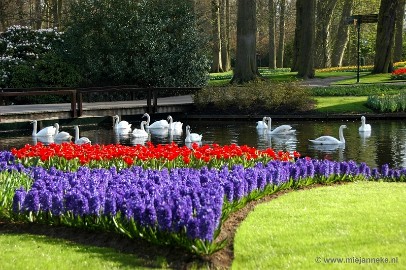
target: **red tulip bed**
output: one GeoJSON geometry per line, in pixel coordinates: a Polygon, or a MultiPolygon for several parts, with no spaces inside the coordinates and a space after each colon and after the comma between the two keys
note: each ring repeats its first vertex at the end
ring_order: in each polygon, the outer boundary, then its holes
{"type": "Polygon", "coordinates": [[[156,145],[149,143],[145,146],[101,145],[79,145],[66,143],[46,145],[27,145],[23,148],[0,152],[0,219],[14,221],[35,222],[89,228],[104,231],[113,231],[126,235],[131,238],[141,238],[160,245],[176,245],[199,255],[212,254],[225,246],[227,240],[217,240],[223,222],[234,212],[250,202],[284,189],[298,188],[318,183],[325,184],[336,182],[364,180],[406,181],[406,169],[392,169],[385,165],[381,168],[370,169],[365,163],[358,164],[352,161],[339,162],[301,158],[299,153],[276,152],[271,149],[260,150],[249,146],[227,145],[194,145],[190,148],[174,144],[156,145]]]}

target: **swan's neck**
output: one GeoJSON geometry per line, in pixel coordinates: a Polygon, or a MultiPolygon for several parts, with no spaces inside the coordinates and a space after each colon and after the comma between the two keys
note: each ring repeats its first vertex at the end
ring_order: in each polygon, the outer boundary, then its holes
{"type": "Polygon", "coordinates": [[[77,127],[75,127],[75,140],[78,140],[79,138],[79,128],[77,127]]]}
{"type": "Polygon", "coordinates": [[[168,118],[169,122],[169,125],[172,125],[173,121],[172,117],[170,117],[168,118]]]}
{"type": "Polygon", "coordinates": [[[340,142],[345,143],[344,135],[343,134],[343,128],[340,128],[339,131],[339,136],[340,142]]]}
{"type": "Polygon", "coordinates": [[[34,121],[33,124],[33,131],[32,135],[34,135],[34,137],[37,133],[37,121],[34,121]]]}
{"type": "Polygon", "coordinates": [[[268,131],[271,131],[271,118],[268,118],[268,123],[267,121],[268,126],[267,127],[268,131]]]}

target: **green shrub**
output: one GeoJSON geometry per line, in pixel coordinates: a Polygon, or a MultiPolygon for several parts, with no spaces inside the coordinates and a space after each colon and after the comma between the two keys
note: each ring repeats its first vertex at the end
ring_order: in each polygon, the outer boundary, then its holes
{"type": "Polygon", "coordinates": [[[406,112],[406,93],[400,93],[402,94],[394,95],[370,96],[368,97],[367,104],[368,107],[378,112],[383,112],[381,113],[390,112],[406,112]]]}
{"type": "Polygon", "coordinates": [[[192,2],[188,0],[143,0],[139,1],[109,0],[81,0],[72,2],[69,22],[65,37],[65,49],[68,53],[69,61],[80,67],[87,84],[93,85],[134,84],[141,87],[160,86],[171,86],[175,87],[190,86],[201,86],[206,84],[208,79],[209,63],[204,50],[205,44],[198,29],[193,10],[192,2]]]}
{"type": "Polygon", "coordinates": [[[261,81],[247,84],[241,86],[233,85],[226,87],[207,87],[198,92],[194,97],[195,106],[198,111],[206,113],[237,114],[251,114],[290,113],[309,110],[313,108],[314,103],[310,96],[309,91],[306,87],[302,87],[293,83],[271,83],[268,81],[261,81]]]}

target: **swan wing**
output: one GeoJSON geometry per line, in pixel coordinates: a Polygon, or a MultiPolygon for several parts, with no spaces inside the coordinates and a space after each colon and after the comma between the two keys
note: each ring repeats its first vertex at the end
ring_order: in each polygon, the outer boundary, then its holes
{"type": "Polygon", "coordinates": [[[54,139],[57,141],[68,141],[72,139],[72,136],[67,132],[61,131],[56,134],[54,139]]]}
{"type": "Polygon", "coordinates": [[[365,125],[360,127],[359,130],[361,132],[370,132],[371,130],[371,125],[369,124],[365,124],[365,125]]]}
{"type": "Polygon", "coordinates": [[[49,127],[46,127],[42,129],[38,132],[37,131],[36,136],[54,136],[56,131],[56,128],[52,126],[47,126],[49,127]]]}
{"type": "Polygon", "coordinates": [[[157,128],[169,128],[169,123],[165,120],[161,120],[157,121],[153,122],[155,123],[150,124],[148,128],[152,129],[157,128]]]}
{"type": "Polygon", "coordinates": [[[81,145],[84,144],[91,144],[90,138],[89,140],[87,137],[82,137],[78,139],[76,141],[75,139],[75,144],[81,145]]]}
{"type": "Polygon", "coordinates": [[[330,144],[339,144],[343,143],[341,142],[337,139],[331,136],[322,136],[313,140],[308,140],[311,142],[315,144],[327,145],[330,144]]]}
{"type": "Polygon", "coordinates": [[[258,121],[257,124],[256,128],[259,129],[266,129],[268,127],[266,123],[265,122],[261,120],[262,121],[258,121]]]}
{"type": "Polygon", "coordinates": [[[289,125],[282,125],[277,127],[271,131],[271,134],[291,134],[295,133],[296,130],[293,130],[291,126],[289,125]]]}
{"type": "Polygon", "coordinates": [[[132,133],[133,137],[141,138],[144,137],[148,137],[148,133],[144,130],[140,129],[134,129],[132,133]]]}

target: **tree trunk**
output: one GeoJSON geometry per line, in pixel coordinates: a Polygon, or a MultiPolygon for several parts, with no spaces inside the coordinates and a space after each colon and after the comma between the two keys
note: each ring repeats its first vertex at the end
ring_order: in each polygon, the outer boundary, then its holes
{"type": "Polygon", "coordinates": [[[342,66],[342,63],[346,46],[348,42],[349,38],[349,27],[346,20],[347,17],[351,16],[353,5],[354,0],[345,0],[344,3],[342,13],[334,43],[332,48],[332,52],[331,61],[333,67],[342,66]]]}
{"type": "Polygon", "coordinates": [[[220,24],[220,5],[219,0],[211,0],[212,10],[212,53],[213,59],[211,68],[211,72],[222,72],[221,53],[221,45],[220,24]]]}
{"type": "Polygon", "coordinates": [[[405,8],[406,0],[399,0],[399,6],[397,10],[396,16],[395,31],[395,40],[394,47],[393,60],[394,62],[398,62],[402,60],[402,55],[403,47],[402,49],[403,39],[403,25],[405,14],[405,8]]]}
{"type": "Polygon", "coordinates": [[[58,4],[58,0],[52,0],[52,23],[53,27],[58,27],[59,25],[59,21],[58,4]]]}
{"type": "Polygon", "coordinates": [[[376,42],[376,52],[374,62],[374,66],[373,73],[388,73],[392,72],[393,68],[393,60],[392,50],[394,41],[395,23],[395,16],[397,8],[398,8],[399,0],[381,0],[381,5],[379,10],[377,31],[376,42]]]}
{"type": "Polygon", "coordinates": [[[260,76],[257,66],[256,59],[256,31],[257,33],[256,24],[256,0],[238,0],[237,19],[237,39],[236,60],[236,64],[233,77],[230,83],[237,83],[239,84],[255,80],[260,76]]]}
{"type": "Polygon", "coordinates": [[[299,30],[298,33],[298,38],[295,37],[296,43],[296,58],[297,76],[304,79],[313,78],[315,73],[314,68],[314,54],[315,20],[315,16],[316,0],[297,0],[296,5],[297,11],[299,19],[296,23],[299,30]]]}
{"type": "Polygon", "coordinates": [[[221,16],[220,18],[221,26],[221,55],[222,69],[225,73],[225,71],[229,71],[231,68],[230,58],[229,43],[230,42],[229,37],[229,33],[230,29],[229,24],[229,0],[220,0],[221,2],[220,12],[221,16]]]}
{"type": "Polygon", "coordinates": [[[338,0],[319,0],[317,4],[317,22],[316,27],[315,62],[315,67],[323,68],[331,66],[330,49],[330,30],[332,18],[332,14],[335,6],[338,0]]]}
{"type": "Polygon", "coordinates": [[[268,4],[269,16],[269,68],[272,69],[276,69],[277,66],[276,61],[276,48],[275,35],[276,15],[275,4],[275,0],[269,0],[268,4]]]}
{"type": "Polygon", "coordinates": [[[41,0],[35,0],[35,4],[34,11],[35,9],[34,25],[34,29],[40,29],[42,24],[42,15],[41,0]]]}
{"type": "Polygon", "coordinates": [[[284,57],[285,37],[285,18],[286,2],[285,0],[281,0],[280,3],[280,14],[279,27],[280,31],[279,32],[279,40],[277,58],[277,67],[282,68],[283,68],[284,57]]]}

